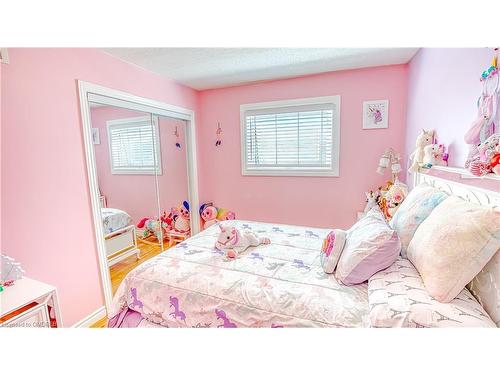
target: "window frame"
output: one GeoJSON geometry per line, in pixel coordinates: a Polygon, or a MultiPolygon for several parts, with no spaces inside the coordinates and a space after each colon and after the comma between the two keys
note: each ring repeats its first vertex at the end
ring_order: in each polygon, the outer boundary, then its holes
{"type": "Polygon", "coordinates": [[[161,148],[159,130],[157,118],[156,116],[138,116],[140,117],[125,118],[106,121],[106,125],[108,141],[108,150],[111,173],[113,175],[162,175],[161,152],[161,148]],[[153,147],[155,151],[157,166],[156,171],[154,167],[150,170],[144,170],[136,168],[119,169],[115,169],[113,161],[112,148],[112,142],[110,130],[112,127],[127,126],[133,126],[134,123],[147,123],[147,122],[151,123],[154,128],[155,136],[153,147]]]}
{"type": "Polygon", "coordinates": [[[340,139],[340,94],[333,96],[327,96],[275,101],[245,104],[240,105],[240,131],[241,137],[240,141],[241,149],[241,172],[243,176],[307,176],[330,177],[339,177],[340,139]],[[299,167],[271,167],[249,168],[247,164],[246,124],[246,112],[250,111],[276,109],[285,107],[289,107],[313,105],[321,105],[324,104],[330,104],[333,110],[332,123],[332,139],[331,168],[299,167]]]}

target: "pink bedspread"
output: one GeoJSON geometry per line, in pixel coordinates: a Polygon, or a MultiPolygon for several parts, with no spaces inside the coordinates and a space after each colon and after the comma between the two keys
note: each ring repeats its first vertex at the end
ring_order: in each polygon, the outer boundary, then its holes
{"type": "Polygon", "coordinates": [[[322,240],[330,230],[313,228],[240,221],[231,222],[241,229],[250,229],[262,236],[271,237],[271,244],[249,249],[236,260],[228,260],[225,255],[214,247],[219,228],[213,226],[144,263],[129,273],[120,286],[114,298],[109,327],[139,326],[192,327],[352,327],[369,326],[369,315],[367,285],[347,286],[340,285],[333,276],[323,273],[319,258],[322,240]]]}

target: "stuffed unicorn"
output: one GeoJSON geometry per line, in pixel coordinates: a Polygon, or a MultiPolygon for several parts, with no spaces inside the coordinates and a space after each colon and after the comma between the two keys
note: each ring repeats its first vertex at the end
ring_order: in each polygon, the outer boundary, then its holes
{"type": "Polygon", "coordinates": [[[250,230],[241,231],[233,226],[229,226],[225,227],[220,224],[218,224],[221,231],[214,246],[219,250],[226,251],[227,258],[235,258],[249,247],[254,246],[258,246],[262,244],[270,244],[270,239],[266,237],[260,237],[250,230]]]}
{"type": "Polygon", "coordinates": [[[416,148],[414,152],[410,155],[410,159],[412,159],[412,164],[408,170],[410,172],[418,172],[420,167],[423,163],[424,154],[424,150],[425,146],[432,144],[434,131],[430,130],[427,131],[422,128],[422,132],[418,136],[416,142],[416,148]]]}

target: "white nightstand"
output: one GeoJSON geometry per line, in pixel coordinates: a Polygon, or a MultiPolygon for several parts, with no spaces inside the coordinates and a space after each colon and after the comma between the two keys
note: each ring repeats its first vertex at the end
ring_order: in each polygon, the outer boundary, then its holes
{"type": "Polygon", "coordinates": [[[23,278],[19,280],[16,280],[14,285],[9,287],[5,287],[4,291],[0,293],[0,327],[52,328],[62,327],[62,323],[59,306],[56,287],[28,278],[23,278]]]}

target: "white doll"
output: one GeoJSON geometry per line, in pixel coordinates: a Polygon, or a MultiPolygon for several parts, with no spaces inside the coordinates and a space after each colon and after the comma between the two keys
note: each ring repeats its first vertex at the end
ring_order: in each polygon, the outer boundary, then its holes
{"type": "Polygon", "coordinates": [[[241,253],[251,246],[257,246],[261,244],[270,244],[270,239],[266,237],[260,237],[250,230],[240,231],[236,227],[230,226],[225,227],[220,224],[218,225],[221,231],[216,242],[215,247],[220,250],[226,251],[226,255],[230,258],[236,258],[241,253]]]}
{"type": "Polygon", "coordinates": [[[427,131],[423,129],[417,138],[416,143],[416,148],[414,152],[410,155],[410,159],[412,159],[412,163],[408,171],[411,172],[418,172],[419,168],[424,164],[424,150],[425,146],[430,145],[433,140],[433,135],[434,131],[432,130],[427,131]]]}

